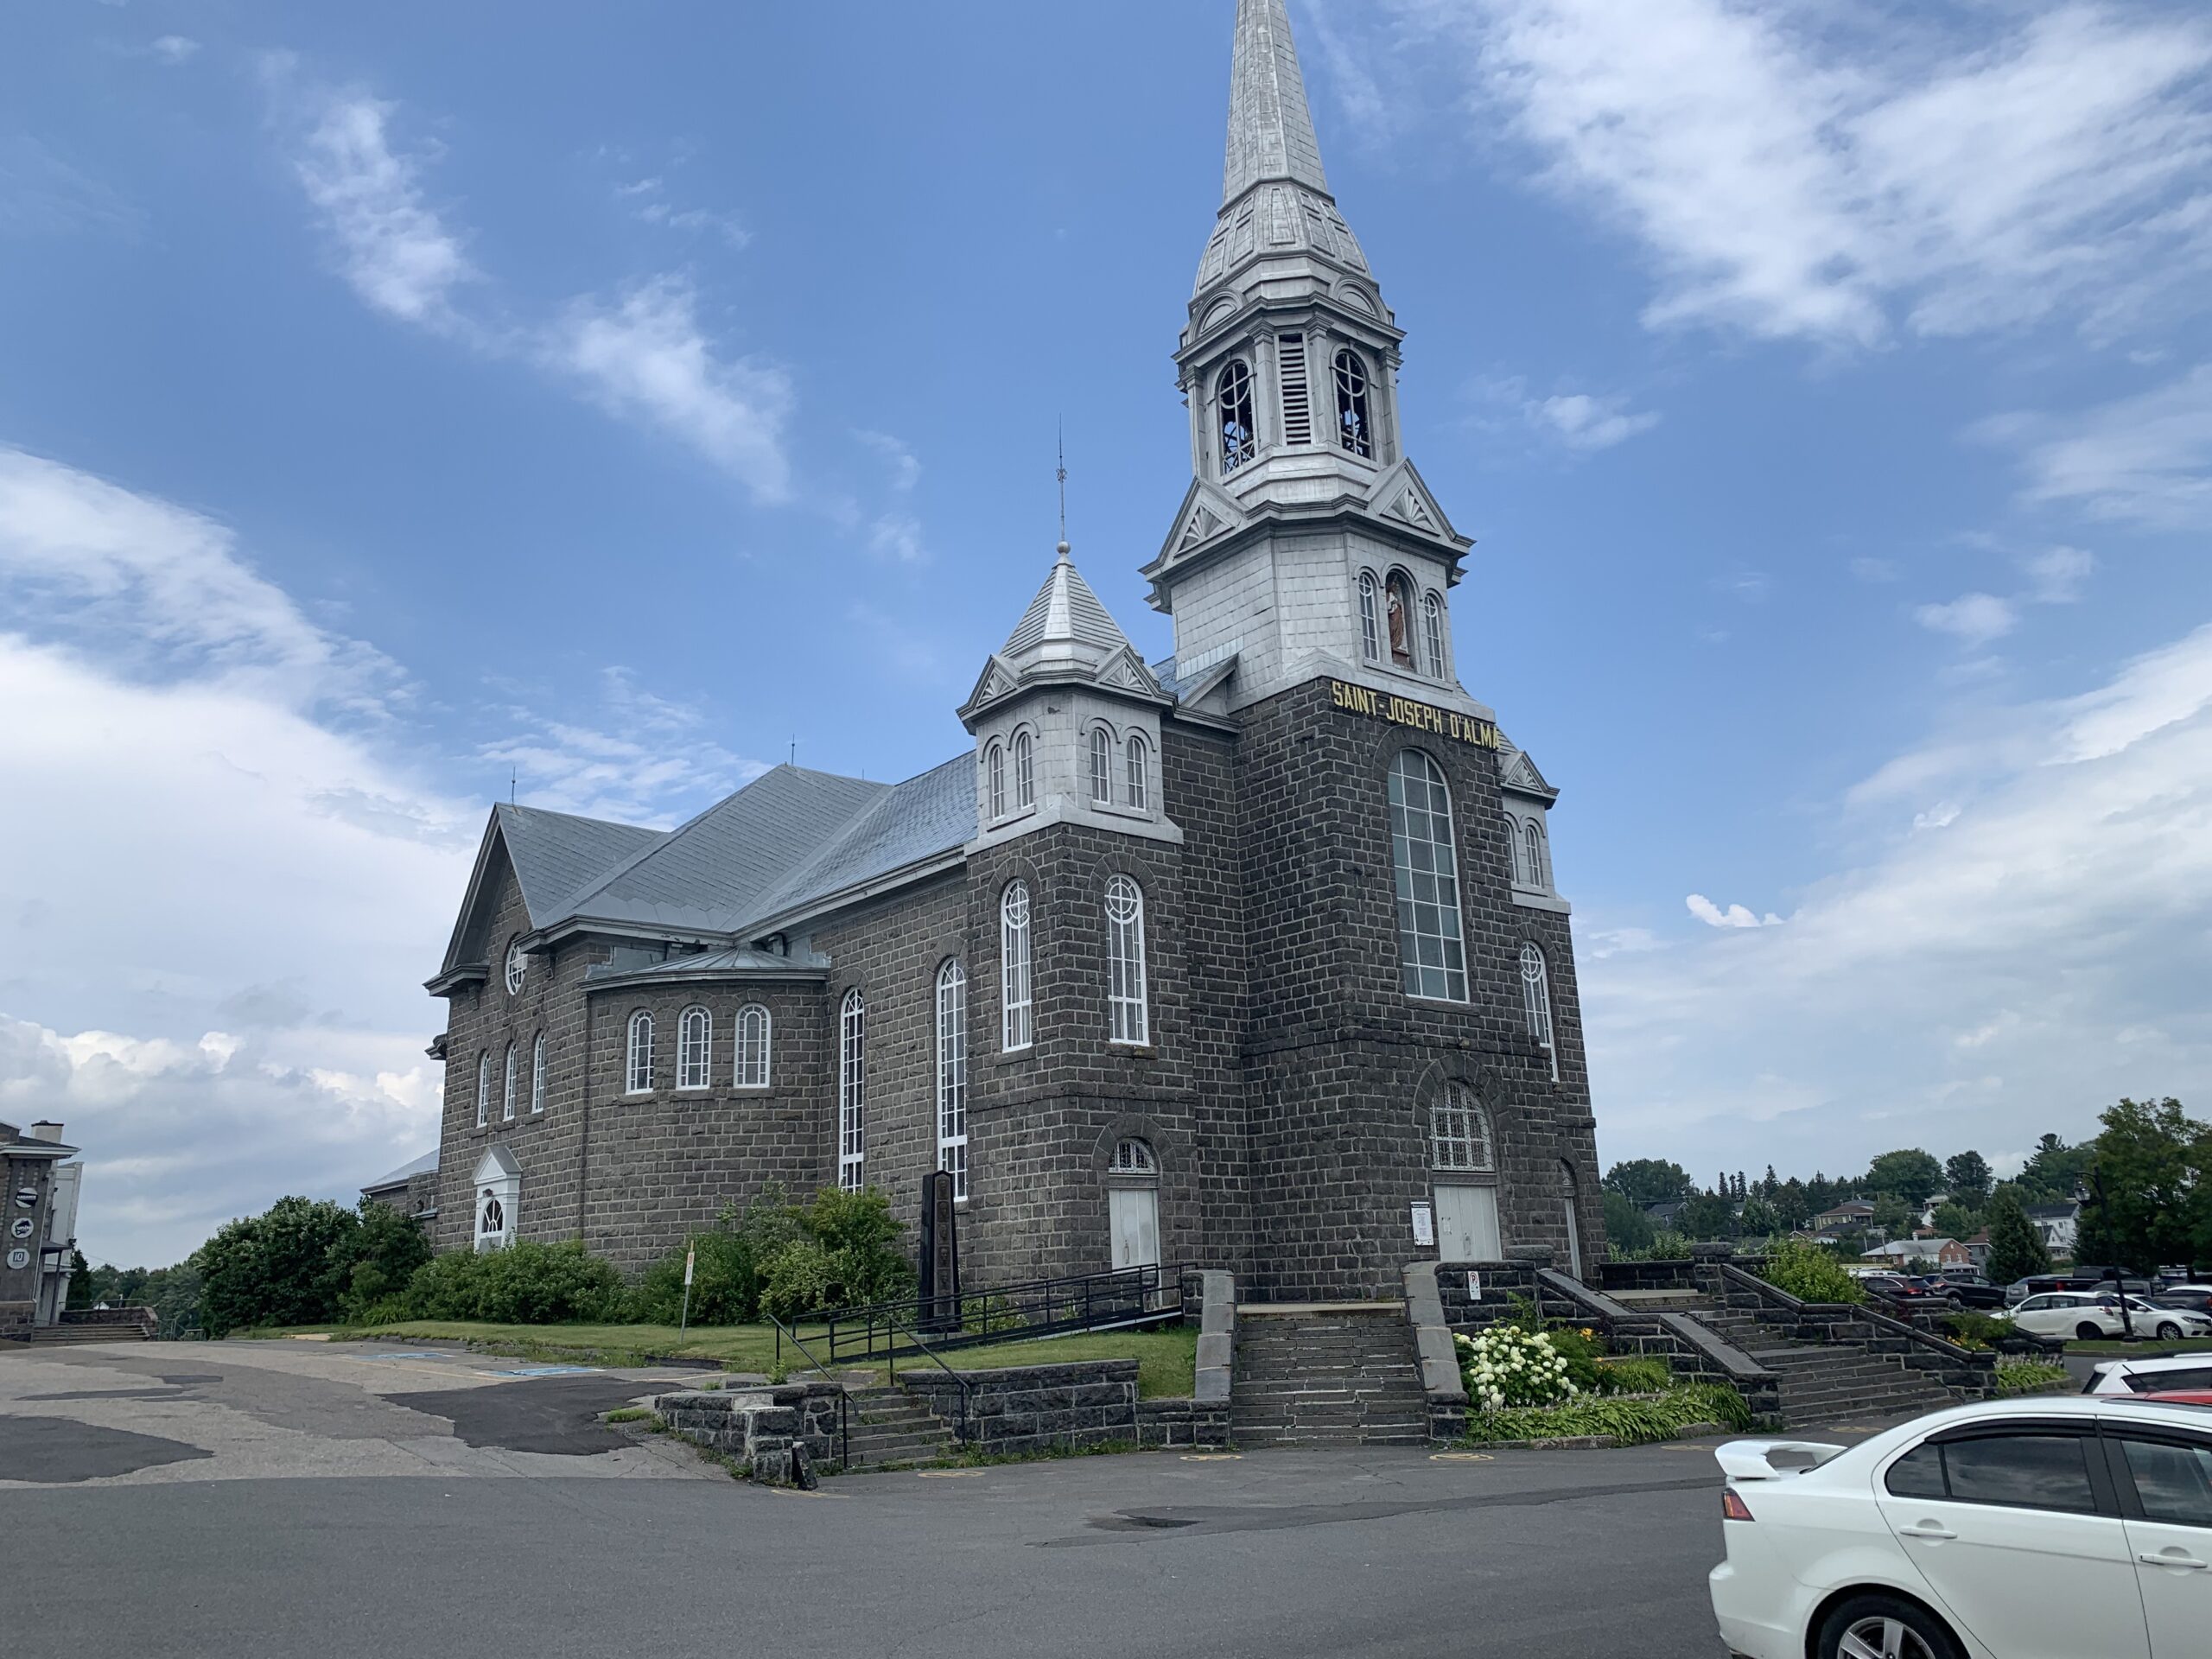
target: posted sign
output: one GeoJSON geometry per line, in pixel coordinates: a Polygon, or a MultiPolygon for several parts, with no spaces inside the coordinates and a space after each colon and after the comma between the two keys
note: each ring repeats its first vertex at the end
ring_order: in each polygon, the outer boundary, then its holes
{"type": "Polygon", "coordinates": [[[693,1283],[696,1262],[696,1248],[687,1249],[683,1283],[688,1289],[693,1283]]]}

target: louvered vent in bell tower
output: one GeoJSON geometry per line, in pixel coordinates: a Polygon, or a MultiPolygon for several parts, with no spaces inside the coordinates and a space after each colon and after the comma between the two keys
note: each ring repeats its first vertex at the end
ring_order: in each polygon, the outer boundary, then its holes
{"type": "Polygon", "coordinates": [[[1301,334],[1285,334],[1277,338],[1281,374],[1285,443],[1302,446],[1312,442],[1312,423],[1305,335],[1301,334]]]}

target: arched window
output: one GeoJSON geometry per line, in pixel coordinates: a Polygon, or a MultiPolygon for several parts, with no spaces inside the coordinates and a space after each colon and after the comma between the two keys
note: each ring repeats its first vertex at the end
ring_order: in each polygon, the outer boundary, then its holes
{"type": "Polygon", "coordinates": [[[1033,1040],[1030,897],[1025,882],[1010,883],[1001,899],[1002,1048],[1010,1051],[1029,1048],[1033,1040]]]}
{"type": "Polygon", "coordinates": [[[510,944],[505,964],[505,981],[507,991],[511,996],[518,995],[524,987],[527,972],[527,957],[518,938],[510,944]]]}
{"type": "Polygon", "coordinates": [[[1422,612],[1427,671],[1435,677],[1443,678],[1449,675],[1445,643],[1444,616],[1441,598],[1432,590],[1423,597],[1422,612]]]}
{"type": "Polygon", "coordinates": [[[1517,886],[1529,885],[1526,871],[1524,846],[1521,822],[1510,813],[1503,815],[1502,821],[1509,857],[1511,881],[1517,886]]]}
{"type": "Polygon", "coordinates": [[[1224,477],[1250,461],[1255,451],[1252,382],[1249,369],[1241,361],[1231,360],[1217,378],[1215,404],[1220,438],[1220,471],[1224,477]]]}
{"type": "Polygon", "coordinates": [[[770,1081],[771,1018],[766,1007],[753,1003],[741,1008],[737,1015],[734,1085],[740,1089],[766,1089],[770,1081]]]}
{"type": "Polygon", "coordinates": [[[938,1168],[950,1173],[956,1203],[967,1198],[967,1133],[965,1116],[967,1079],[964,969],[957,957],[943,963],[937,982],[937,1047],[938,1168]]]}
{"type": "Polygon", "coordinates": [[[1109,1166],[1109,1173],[1120,1174],[1155,1175],[1159,1173],[1157,1161],[1150,1144],[1144,1139],[1131,1137],[1118,1140],[1109,1166]]]}
{"type": "Polygon", "coordinates": [[[1089,773],[1090,798],[1095,804],[1110,804],[1113,798],[1111,754],[1112,740],[1104,727],[1093,727],[1089,738],[1089,773]]]}
{"type": "Polygon", "coordinates": [[[1464,1001],[1467,992],[1450,798],[1444,777],[1433,761],[1418,749],[1403,749],[1394,759],[1389,773],[1389,797],[1402,988],[1408,995],[1464,1001]]]}
{"type": "Polygon", "coordinates": [[[1017,810],[1027,810],[1035,805],[1035,797],[1032,741],[1029,733],[1023,731],[1016,734],[1013,746],[1017,810]]]}
{"type": "Polygon", "coordinates": [[[1001,745],[995,741],[988,748],[987,761],[988,811],[993,821],[1006,816],[1007,805],[1004,756],[1001,745]]]}
{"type": "Polygon", "coordinates": [[[518,1090],[518,1056],[515,1044],[511,1043],[505,1047],[501,1117],[503,1122],[512,1122],[515,1119],[518,1090]]]}
{"type": "Polygon", "coordinates": [[[684,1010],[679,1020],[677,1087],[680,1090],[694,1090],[708,1089],[710,1081],[711,1017],[705,1007],[695,1005],[684,1010]]]}
{"type": "Polygon", "coordinates": [[[1104,908],[1107,921],[1110,1041],[1140,1046],[1148,1041],[1148,1007],[1146,979],[1143,895],[1137,883],[1128,876],[1116,874],[1107,884],[1104,908]]]}
{"type": "Polygon", "coordinates": [[[1524,944],[1521,953],[1521,974],[1528,1032],[1548,1053],[1553,1081],[1558,1079],[1558,1062],[1554,1040],[1546,957],[1540,947],[1532,942],[1524,944]]]}
{"type": "Polygon", "coordinates": [[[652,1046],[653,1043],[653,1020],[649,1011],[639,1010],[632,1014],[628,1024],[625,1092],[634,1095],[650,1092],[653,1086],[652,1046]]]}
{"type": "Polygon", "coordinates": [[[480,1055],[476,1096],[476,1125],[480,1130],[488,1125],[491,1090],[491,1058],[487,1051],[480,1055]]]}
{"type": "Polygon", "coordinates": [[[1126,777],[1127,804],[1135,810],[1148,810],[1149,792],[1148,778],[1148,747],[1141,734],[1132,733],[1127,743],[1126,777]]]}
{"type": "Polygon", "coordinates": [[[535,1038],[533,1045],[531,1099],[530,1109],[532,1115],[542,1114],[544,1109],[546,1056],[544,1034],[541,1033],[535,1038]]]}
{"type": "Polygon", "coordinates": [[[1485,1173],[1496,1170],[1489,1116],[1463,1084],[1447,1084],[1431,1111],[1432,1165],[1440,1170],[1485,1173]]]}
{"type": "Polygon", "coordinates": [[[838,1185],[843,1191],[858,1192],[864,1184],[866,1128],[865,1096],[866,1084],[865,1009],[861,991],[855,987],[844,997],[840,1015],[838,1145],[838,1185]]]}
{"type": "Polygon", "coordinates": [[[1371,457],[1374,450],[1369,410],[1368,377],[1363,361],[1351,350],[1340,350],[1335,354],[1334,365],[1338,433],[1340,446],[1362,457],[1371,457]]]}
{"type": "Polygon", "coordinates": [[[1416,668],[1413,636],[1413,597],[1411,583],[1402,572],[1393,572],[1386,582],[1387,629],[1391,661],[1397,666],[1409,670],[1416,668]]]}
{"type": "Polygon", "coordinates": [[[480,1250],[496,1248],[504,1242],[506,1227],[505,1206],[494,1192],[486,1188],[482,1194],[478,1228],[478,1247],[480,1250]]]}
{"type": "Polygon", "coordinates": [[[1376,581],[1372,573],[1363,570],[1359,574],[1357,584],[1363,658],[1371,662],[1380,660],[1380,636],[1377,609],[1378,599],[1376,581]]]}
{"type": "Polygon", "coordinates": [[[1525,842],[1529,883],[1533,887],[1544,887],[1549,886],[1548,854],[1543,830],[1533,817],[1525,826],[1525,842]]]}

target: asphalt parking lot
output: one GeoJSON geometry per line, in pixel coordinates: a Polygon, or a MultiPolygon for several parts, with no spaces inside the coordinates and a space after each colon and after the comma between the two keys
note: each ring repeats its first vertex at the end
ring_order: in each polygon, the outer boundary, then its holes
{"type": "Polygon", "coordinates": [[[680,1379],[655,1372],[550,1371],[472,1356],[301,1344],[64,1349],[0,1357],[0,1522],[10,1539],[10,1655],[389,1655],[396,1643],[558,1655],[1161,1656],[1524,1655],[1716,1656],[1703,1576],[1720,1551],[1717,1474],[1706,1444],[1610,1452],[1477,1454],[1393,1448],[1287,1450],[1231,1456],[1154,1453],[831,1478],[809,1495],[737,1484],[677,1446],[603,1427],[596,1413],[680,1379]]]}

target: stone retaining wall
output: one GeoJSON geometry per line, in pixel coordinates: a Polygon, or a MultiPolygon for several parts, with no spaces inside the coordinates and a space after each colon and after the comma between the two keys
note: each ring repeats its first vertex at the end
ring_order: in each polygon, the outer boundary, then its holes
{"type": "MultiPolygon", "coordinates": [[[[1069,1450],[1138,1440],[1137,1361],[1121,1358],[961,1372],[966,1382],[965,1416],[967,1443],[986,1454],[1069,1450]]],[[[899,1376],[899,1386],[925,1402],[944,1422],[959,1423],[963,1410],[961,1384],[945,1372],[913,1370],[899,1376]]]]}
{"type": "Polygon", "coordinates": [[[790,1482],[792,1446],[802,1446],[810,1462],[825,1467],[838,1467],[842,1455],[840,1429],[842,1389],[834,1382],[818,1382],[757,1389],[686,1391],[659,1395],[654,1405],[672,1434],[729,1458],[758,1480],[778,1484],[790,1482]]]}
{"type": "Polygon", "coordinates": [[[1136,1408],[1135,1441],[1141,1449],[1224,1450],[1230,1445],[1230,1414],[1228,1402],[1173,1398],[1138,1402],[1136,1408]]]}

